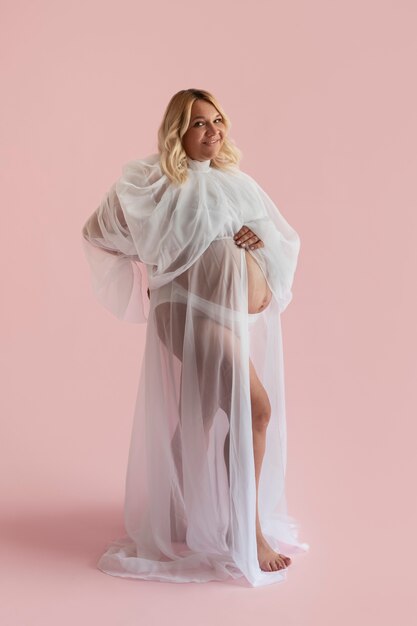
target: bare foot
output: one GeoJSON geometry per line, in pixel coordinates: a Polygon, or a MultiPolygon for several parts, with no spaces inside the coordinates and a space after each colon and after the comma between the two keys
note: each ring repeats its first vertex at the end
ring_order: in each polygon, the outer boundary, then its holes
{"type": "Polygon", "coordinates": [[[259,565],[262,571],[277,571],[286,567],[291,564],[291,559],[285,555],[275,552],[269,545],[263,536],[263,535],[257,537],[257,548],[259,565]]]}

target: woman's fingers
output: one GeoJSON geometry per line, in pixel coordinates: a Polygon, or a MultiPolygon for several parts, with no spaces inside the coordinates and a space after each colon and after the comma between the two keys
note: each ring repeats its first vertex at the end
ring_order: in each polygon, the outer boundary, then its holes
{"type": "Polygon", "coordinates": [[[248,227],[244,225],[239,230],[235,235],[235,237],[238,237],[249,231],[249,229],[248,227]]]}
{"type": "Polygon", "coordinates": [[[235,243],[238,245],[242,245],[242,247],[248,247],[251,249],[255,249],[261,247],[263,247],[263,243],[256,234],[247,227],[243,226],[234,236],[235,243]]]}
{"type": "Polygon", "coordinates": [[[258,241],[258,238],[256,234],[246,226],[242,226],[242,227],[234,236],[235,242],[239,244],[243,243],[248,241],[249,239],[254,238],[258,241]]]}
{"type": "Polygon", "coordinates": [[[259,239],[255,233],[247,228],[248,227],[244,227],[234,236],[235,242],[238,246],[244,243],[248,243],[250,239],[252,243],[255,243],[259,239]]]}
{"type": "Polygon", "coordinates": [[[241,243],[245,240],[247,236],[249,237],[254,235],[254,233],[246,226],[242,226],[240,230],[234,235],[235,242],[239,245],[241,243]]]}
{"type": "Polygon", "coordinates": [[[261,247],[263,246],[263,242],[255,235],[239,241],[234,242],[238,245],[244,248],[250,248],[252,249],[256,247],[261,247]]]}
{"type": "Polygon", "coordinates": [[[259,248],[264,247],[264,243],[260,240],[258,242],[249,246],[250,249],[255,249],[259,248]]]}

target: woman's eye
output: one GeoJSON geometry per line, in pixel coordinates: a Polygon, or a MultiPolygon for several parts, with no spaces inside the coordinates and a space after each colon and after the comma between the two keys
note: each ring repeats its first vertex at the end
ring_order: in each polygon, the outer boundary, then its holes
{"type": "MultiPolygon", "coordinates": [[[[205,123],[201,121],[197,121],[194,125],[194,126],[198,126],[199,124],[203,124],[205,123]]],[[[217,118],[213,121],[217,122],[221,122],[223,121],[222,118],[217,118]]]]}

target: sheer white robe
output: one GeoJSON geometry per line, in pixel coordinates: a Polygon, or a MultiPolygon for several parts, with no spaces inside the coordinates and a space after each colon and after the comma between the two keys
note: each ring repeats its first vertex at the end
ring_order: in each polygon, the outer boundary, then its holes
{"type": "Polygon", "coordinates": [[[182,185],[173,185],[161,171],[158,154],[126,163],[121,177],[115,182],[83,227],[83,245],[91,270],[93,290],[100,302],[120,319],[147,324],[146,343],[135,409],[126,480],[125,505],[125,535],[111,542],[97,564],[102,571],[112,575],[142,579],[179,582],[198,582],[244,577],[250,585],[257,586],[285,580],[288,571],[264,572],[259,567],[256,545],[256,492],[251,417],[249,366],[250,359],[270,399],[271,413],[259,486],[259,516],[264,535],[273,549],[290,556],[308,550],[308,545],[298,540],[298,523],[287,514],[285,494],[286,449],[286,428],[283,361],[280,315],[292,299],[291,290],[301,241],[257,182],[236,167],[226,172],[211,166],[211,162],[188,159],[189,179],[182,185]],[[261,238],[265,246],[249,252],[261,267],[274,297],[261,313],[248,314],[246,251],[235,244],[232,236],[245,224],[261,238]]]}

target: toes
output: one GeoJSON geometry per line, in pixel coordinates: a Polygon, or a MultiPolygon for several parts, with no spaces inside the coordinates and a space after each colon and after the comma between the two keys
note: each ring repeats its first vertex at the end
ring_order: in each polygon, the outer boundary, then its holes
{"type": "Polygon", "coordinates": [[[271,567],[270,562],[266,561],[267,562],[262,563],[261,568],[263,571],[267,571],[268,572],[273,571],[271,567]]]}
{"type": "Polygon", "coordinates": [[[282,559],[285,564],[285,566],[287,566],[291,564],[291,559],[288,557],[284,555],[280,554],[280,558],[282,559]]]}
{"type": "Polygon", "coordinates": [[[279,553],[273,553],[272,558],[260,562],[260,566],[261,570],[269,572],[274,571],[278,571],[287,567],[292,563],[291,558],[279,553]]]}
{"type": "Polygon", "coordinates": [[[291,559],[285,555],[279,554],[276,560],[277,563],[279,564],[280,568],[286,568],[291,563],[291,559]]]}

